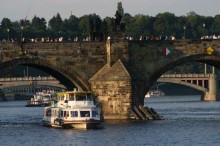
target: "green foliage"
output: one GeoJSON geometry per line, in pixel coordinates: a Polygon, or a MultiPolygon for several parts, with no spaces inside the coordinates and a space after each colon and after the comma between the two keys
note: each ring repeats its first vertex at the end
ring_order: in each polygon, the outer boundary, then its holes
{"type": "Polygon", "coordinates": [[[115,12],[118,12],[121,17],[122,15],[122,18],[124,14],[124,10],[122,6],[122,2],[118,2],[117,11],[115,12]]]}
{"type": "Polygon", "coordinates": [[[80,38],[81,37],[83,37],[83,38],[87,36],[89,36],[89,15],[85,15],[79,18],[79,27],[81,34],[80,38]]]}
{"type": "Polygon", "coordinates": [[[45,19],[43,18],[41,18],[34,16],[33,20],[32,18],[31,28],[33,33],[33,37],[45,37],[47,36],[43,33],[46,32],[47,28],[46,23],[47,23],[45,19]]]}
{"type": "Polygon", "coordinates": [[[71,16],[67,19],[62,19],[59,13],[53,16],[47,23],[44,18],[40,18],[36,16],[30,21],[26,20],[22,20],[21,23],[18,21],[12,22],[7,18],[3,18],[1,22],[0,29],[0,40],[7,39],[8,35],[11,38],[19,40],[21,36],[27,38],[37,38],[46,37],[53,38],[58,37],[71,38],[77,37],[82,39],[87,37],[91,37],[91,40],[105,40],[108,36],[112,34],[116,31],[119,31],[124,34],[122,35],[127,37],[131,36],[134,38],[139,39],[140,36],[169,36],[174,35],[178,39],[182,39],[184,35],[186,39],[200,39],[204,35],[220,35],[220,14],[213,17],[207,16],[201,16],[192,11],[186,14],[186,16],[175,16],[175,14],[168,12],[160,13],[155,16],[151,16],[140,14],[133,16],[128,13],[124,13],[124,10],[121,2],[118,2],[115,17],[106,17],[101,19],[99,15],[95,14],[84,15],[79,18],[71,14],[71,16]]]}
{"type": "Polygon", "coordinates": [[[63,28],[63,22],[61,17],[59,13],[58,12],[56,16],[53,16],[53,18],[49,20],[49,29],[51,29],[54,33],[56,37],[59,37],[59,34],[62,32],[63,28]]]}
{"type": "Polygon", "coordinates": [[[1,33],[0,38],[3,39],[5,38],[7,41],[8,33],[10,33],[10,30],[12,30],[12,22],[7,18],[3,18],[2,23],[1,21],[0,33],[0,35],[1,33]]]}

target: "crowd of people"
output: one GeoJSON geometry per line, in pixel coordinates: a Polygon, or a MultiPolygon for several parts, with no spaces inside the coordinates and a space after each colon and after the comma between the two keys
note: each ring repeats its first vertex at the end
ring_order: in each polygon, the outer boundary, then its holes
{"type": "Polygon", "coordinates": [[[173,36],[140,36],[139,39],[136,39],[130,36],[131,37],[126,37],[126,39],[131,41],[134,40],[138,40],[142,41],[147,40],[175,40],[176,39],[175,36],[171,35],[173,36]]]}
{"type": "MultiPolygon", "coordinates": [[[[100,39],[98,39],[92,40],[90,36],[80,39],[79,37],[75,37],[66,39],[63,38],[65,37],[53,38],[48,38],[50,37],[43,38],[45,37],[39,38],[23,38],[20,40],[15,39],[11,38],[7,40],[7,39],[0,40],[0,42],[21,42],[19,41],[26,42],[33,42],[31,43],[40,42],[57,42],[55,43],[62,42],[73,42],[84,41],[82,42],[89,41],[100,41],[100,39]]],[[[141,36],[138,38],[137,38],[130,36],[123,38],[129,41],[147,41],[164,40],[176,40],[176,37],[173,35],[169,36],[141,36]]],[[[216,34],[212,35],[201,36],[200,40],[213,39],[220,39],[220,35],[214,35],[216,34]]],[[[107,39],[111,39],[110,35],[107,39]]],[[[184,39],[185,39],[185,37],[181,38],[184,39]]]]}
{"type": "Polygon", "coordinates": [[[206,35],[201,37],[202,41],[204,39],[220,39],[220,35],[218,35],[218,36],[214,34],[215,35],[206,35]]]}

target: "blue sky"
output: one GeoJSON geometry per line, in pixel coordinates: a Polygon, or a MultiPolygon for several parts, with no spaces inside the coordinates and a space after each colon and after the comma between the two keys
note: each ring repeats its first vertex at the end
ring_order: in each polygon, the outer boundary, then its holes
{"type": "MultiPolygon", "coordinates": [[[[1,0],[0,9],[0,22],[4,17],[10,19],[13,21],[23,19],[26,17],[30,20],[36,15],[36,16],[45,18],[47,21],[59,12],[62,18],[68,18],[72,14],[78,17],[82,16],[82,15],[95,13],[103,18],[107,16],[114,17],[115,12],[117,8],[117,4],[120,0],[1,0]]],[[[220,13],[220,7],[219,9],[220,0],[121,0],[125,12],[127,12],[133,16],[137,14],[143,14],[153,16],[157,15],[159,13],[170,12],[175,14],[176,16],[185,15],[189,12],[193,11],[200,15],[207,16],[214,16],[220,13]]]]}

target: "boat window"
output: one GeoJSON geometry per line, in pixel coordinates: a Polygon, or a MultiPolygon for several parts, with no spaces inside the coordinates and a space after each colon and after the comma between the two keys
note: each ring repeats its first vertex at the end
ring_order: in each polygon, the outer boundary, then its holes
{"type": "Polygon", "coordinates": [[[83,117],[90,117],[90,111],[80,111],[80,116],[83,117]]]}
{"type": "Polygon", "coordinates": [[[47,109],[46,112],[46,116],[51,116],[51,109],[47,109]]]}
{"type": "Polygon", "coordinates": [[[69,117],[69,111],[64,111],[64,115],[65,117],[69,117]]]}
{"type": "Polygon", "coordinates": [[[69,100],[69,96],[67,96],[63,99],[65,100],[69,100]]]}
{"type": "Polygon", "coordinates": [[[70,101],[74,101],[74,95],[70,95],[69,99],[70,101]]]}
{"type": "Polygon", "coordinates": [[[98,117],[98,111],[97,110],[93,110],[92,113],[92,117],[98,117]]]}
{"type": "Polygon", "coordinates": [[[86,95],[76,95],[76,100],[78,101],[82,101],[86,100],[86,95]]]}
{"type": "Polygon", "coordinates": [[[56,110],[52,110],[52,116],[56,116],[56,110]]]}
{"type": "Polygon", "coordinates": [[[52,116],[57,116],[58,115],[56,110],[52,110],[52,116]]]}
{"type": "Polygon", "coordinates": [[[71,117],[78,117],[78,111],[71,111],[71,117]]]}
{"type": "Polygon", "coordinates": [[[54,116],[54,110],[52,110],[51,115],[52,116],[54,116]]]}
{"type": "Polygon", "coordinates": [[[50,96],[48,95],[46,95],[42,97],[44,98],[42,99],[46,100],[50,100],[50,96]]]}
{"type": "Polygon", "coordinates": [[[87,94],[87,98],[89,101],[93,101],[94,97],[94,95],[90,93],[87,94]]]}
{"type": "Polygon", "coordinates": [[[61,101],[65,100],[64,99],[64,96],[61,96],[61,101]]]}
{"type": "Polygon", "coordinates": [[[60,116],[63,117],[63,112],[62,110],[60,116]]]}
{"type": "Polygon", "coordinates": [[[55,111],[56,113],[56,115],[54,116],[59,116],[59,111],[55,111]]]}

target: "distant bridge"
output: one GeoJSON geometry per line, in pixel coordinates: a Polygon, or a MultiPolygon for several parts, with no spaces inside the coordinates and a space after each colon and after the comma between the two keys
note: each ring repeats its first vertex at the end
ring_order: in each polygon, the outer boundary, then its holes
{"type": "Polygon", "coordinates": [[[4,78],[0,78],[0,89],[1,89],[3,93],[22,94],[34,94],[35,92],[39,92],[45,90],[61,91],[66,89],[60,82],[53,77],[42,77],[38,76],[40,77],[22,77],[4,78]]]}
{"type": "Polygon", "coordinates": [[[209,100],[210,96],[211,96],[214,94],[219,94],[218,88],[219,80],[219,76],[214,74],[164,74],[156,81],[158,82],[171,83],[178,84],[190,87],[203,92],[205,94],[202,96],[202,100],[209,100]]]}

